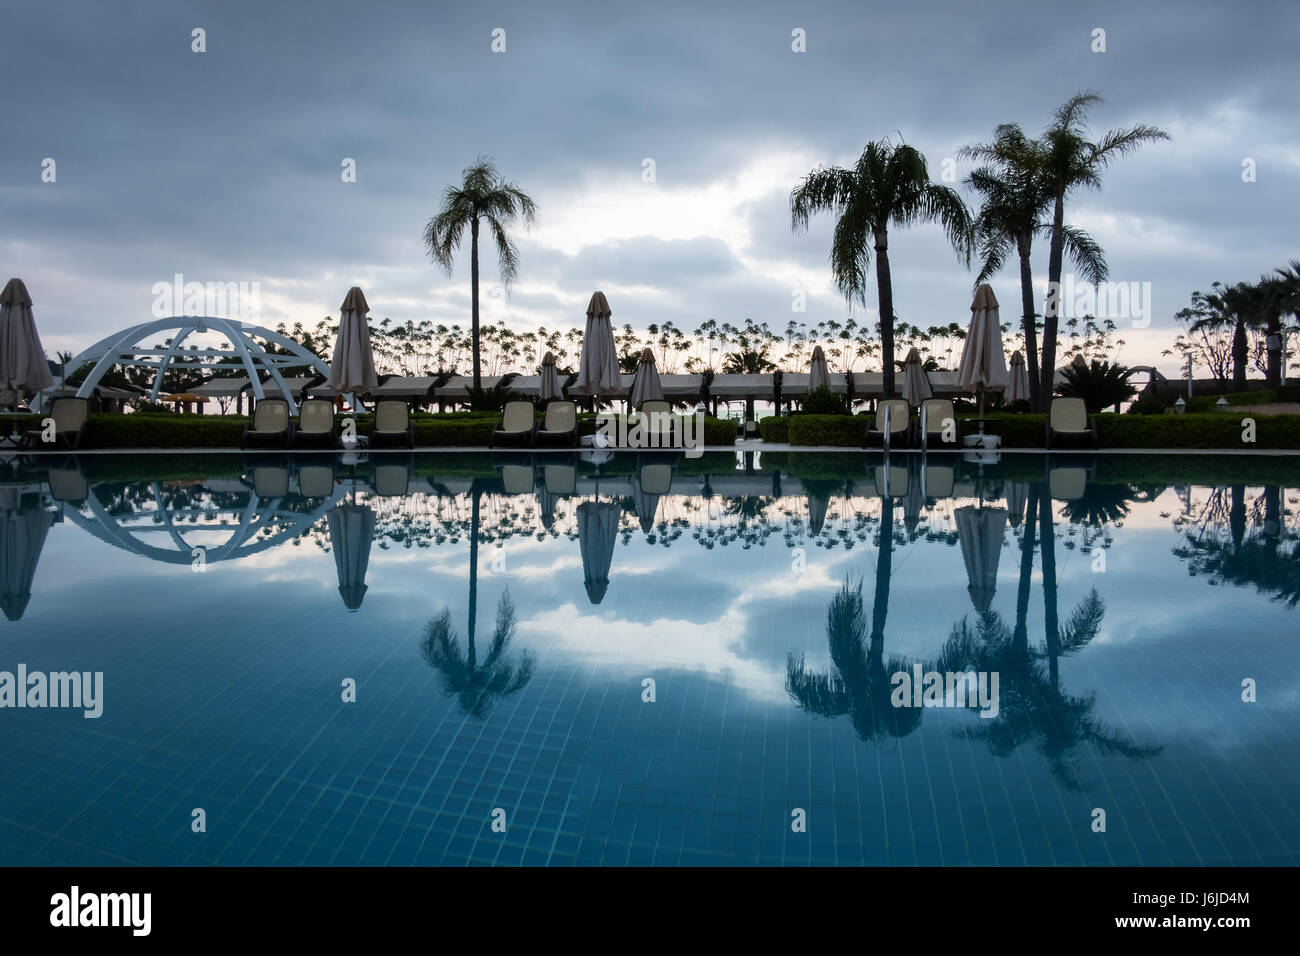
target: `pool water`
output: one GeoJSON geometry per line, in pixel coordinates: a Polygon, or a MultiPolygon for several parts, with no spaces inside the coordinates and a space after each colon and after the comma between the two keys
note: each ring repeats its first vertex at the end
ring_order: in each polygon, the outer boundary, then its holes
{"type": "Polygon", "coordinates": [[[0,864],[1093,865],[1295,864],[1300,856],[1300,538],[1295,458],[1089,457],[711,453],[697,459],[560,454],[529,457],[375,454],[371,458],[105,455],[7,462],[0,490],[0,673],[102,672],[98,718],[75,707],[0,707],[0,864]],[[914,707],[929,674],[972,674],[989,693],[962,701],[947,684],[914,707]]]}

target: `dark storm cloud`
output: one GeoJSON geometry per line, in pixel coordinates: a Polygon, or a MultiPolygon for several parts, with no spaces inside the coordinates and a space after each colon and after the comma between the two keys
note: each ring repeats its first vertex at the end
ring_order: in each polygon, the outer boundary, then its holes
{"type": "MultiPolygon", "coordinates": [[[[1284,3],[1072,4],[656,4],[617,9],[607,4],[233,4],[8,5],[3,26],[7,44],[5,141],[0,147],[1,269],[28,279],[48,346],[69,348],[148,315],[151,285],[180,271],[192,279],[272,281],[310,317],[335,308],[348,284],[365,279],[377,313],[402,318],[439,317],[464,303],[465,268],[449,279],[430,267],[418,237],[442,190],[477,153],[486,153],[542,203],[542,228],[519,239],[525,262],[513,304],[554,310],[551,326],[577,322],[551,287],[579,296],[599,282],[658,288],[653,307],[614,303],[620,319],[654,321],[653,310],[690,329],[702,318],[789,320],[790,284],[752,266],[769,260],[824,271],[828,228],[792,237],[785,203],[790,183],[737,206],[749,229],[748,246],[730,245],[704,223],[695,237],[657,235],[652,228],[562,253],[545,231],[592,177],[638,190],[643,157],[655,158],[659,190],[706,189],[771,154],[805,153],[815,162],[849,162],[867,139],[900,135],[926,152],[936,176],[943,158],[1009,120],[1036,132],[1063,98],[1084,87],[1105,93],[1096,128],[1146,121],[1168,127],[1177,139],[1122,160],[1108,173],[1103,192],[1078,196],[1071,211],[1105,243],[1117,278],[1153,281],[1169,313],[1210,281],[1249,279],[1293,257],[1300,151],[1294,81],[1295,7],[1284,3]],[[1242,184],[1239,163],[1249,155],[1259,162],[1259,182],[1242,184]],[[40,183],[40,161],[57,160],[58,183],[40,183]],[[207,53],[189,51],[193,27],[207,30],[207,53]],[[791,53],[790,31],[806,29],[808,53],[791,53]],[[340,182],[342,158],[357,160],[358,182],[340,182]],[[1107,30],[1107,53],[1088,49],[1094,27],[1107,30]],[[507,53],[489,51],[495,27],[507,30],[507,53]],[[1155,231],[1135,243],[1138,223],[1155,231]]],[[[931,228],[894,240],[895,287],[902,316],[959,316],[972,279],[931,228]]],[[[844,311],[843,304],[815,296],[807,317],[844,311]]]]}

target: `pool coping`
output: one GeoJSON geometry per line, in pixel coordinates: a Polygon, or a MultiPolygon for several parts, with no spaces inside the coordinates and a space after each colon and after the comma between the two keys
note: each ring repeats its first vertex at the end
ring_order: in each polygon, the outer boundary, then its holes
{"type": "MultiPolygon", "coordinates": [[[[1053,449],[1026,447],[1027,448],[962,449],[987,454],[1158,455],[1274,456],[1300,457],[1300,449],[1151,448],[1053,449]]],[[[346,449],[267,448],[247,449],[229,447],[154,447],[56,450],[34,449],[17,452],[24,455],[48,455],[52,456],[129,454],[150,455],[238,454],[253,455],[299,455],[348,454],[346,449]]],[[[607,451],[612,453],[661,452],[684,452],[680,449],[590,448],[488,448],[481,446],[418,446],[413,449],[394,448],[360,449],[355,453],[366,454],[418,453],[423,454],[496,454],[507,456],[523,453],[564,455],[579,451],[607,451]]],[[[867,449],[842,446],[803,446],[773,443],[739,441],[733,445],[703,446],[699,452],[721,452],[882,453],[880,448],[867,449]]],[[[928,452],[913,448],[892,449],[890,454],[957,454],[957,449],[928,452]]]]}

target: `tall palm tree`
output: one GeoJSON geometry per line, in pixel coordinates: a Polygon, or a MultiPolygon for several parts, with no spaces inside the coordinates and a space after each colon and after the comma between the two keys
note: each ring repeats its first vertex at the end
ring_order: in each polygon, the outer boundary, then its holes
{"type": "Polygon", "coordinates": [[[1258,327],[1262,296],[1248,283],[1238,283],[1231,286],[1215,281],[1208,292],[1193,291],[1191,305],[1178,313],[1178,317],[1187,320],[1189,331],[1200,332],[1209,330],[1232,329],[1231,355],[1233,380],[1232,387],[1235,392],[1246,390],[1249,365],[1249,329],[1258,327]]]}
{"type": "Polygon", "coordinates": [[[914,147],[882,141],[868,143],[852,169],[816,167],[793,189],[790,200],[792,229],[797,233],[807,228],[811,215],[826,211],[836,216],[830,260],[835,283],[846,299],[864,304],[868,270],[874,249],[882,352],[883,390],[887,397],[895,396],[894,316],[892,283],[888,254],[888,226],[905,227],[924,222],[938,222],[960,256],[969,264],[971,217],[961,197],[953,189],[931,181],[924,156],[914,147]]]}
{"type": "Polygon", "coordinates": [[[481,365],[479,311],[479,238],[481,225],[485,223],[496,245],[499,271],[503,287],[508,288],[517,275],[519,260],[518,248],[507,232],[507,228],[521,218],[526,228],[536,222],[536,203],[514,183],[505,181],[490,158],[479,156],[474,164],[464,170],[461,185],[445,187],[441,209],[426,225],[423,238],[427,250],[432,259],[450,275],[453,269],[454,257],[468,226],[471,249],[471,316],[472,386],[475,397],[481,392],[481,365]]]}
{"type": "MultiPolygon", "coordinates": [[[[1041,172],[1046,165],[1046,144],[1027,137],[1017,124],[1003,124],[996,128],[994,141],[961,148],[958,154],[988,163],[971,173],[966,182],[981,198],[981,207],[974,221],[973,240],[982,264],[974,284],[976,288],[1001,269],[1014,251],[1019,265],[1022,307],[1022,320],[1032,408],[1042,410],[1036,314],[1031,263],[1032,242],[1036,235],[1051,236],[1051,227],[1045,220],[1047,210],[1053,206],[1054,196],[1041,172]]],[[[1100,246],[1084,231],[1068,225],[1064,227],[1065,249],[1084,278],[1093,284],[1104,280],[1108,270],[1100,246]]]]}
{"type": "Polygon", "coordinates": [[[1089,140],[1086,119],[1088,111],[1103,100],[1095,92],[1082,92],[1072,97],[1057,109],[1042,138],[1044,148],[1040,173],[1054,201],[1049,248],[1048,291],[1044,309],[1044,323],[1041,368],[1041,396],[1050,396],[1053,390],[1060,308],[1061,274],[1068,236],[1064,213],[1067,196],[1080,187],[1100,189],[1102,172],[1116,159],[1134,151],[1144,144],[1170,138],[1166,132],[1154,126],[1142,124],[1108,131],[1095,141],[1089,140]]]}

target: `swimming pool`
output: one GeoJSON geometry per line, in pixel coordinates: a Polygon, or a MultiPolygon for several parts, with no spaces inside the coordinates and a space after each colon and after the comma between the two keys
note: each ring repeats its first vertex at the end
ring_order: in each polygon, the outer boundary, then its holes
{"type": "Polygon", "coordinates": [[[0,845],[4,864],[950,864],[1295,864],[1300,853],[1300,561],[1295,459],[1113,456],[761,455],[746,451],[685,458],[377,454],[369,459],[261,456],[99,456],[8,462],[0,488],[1,673],[88,675],[80,708],[51,677],[43,705],[0,708],[0,845]]]}

